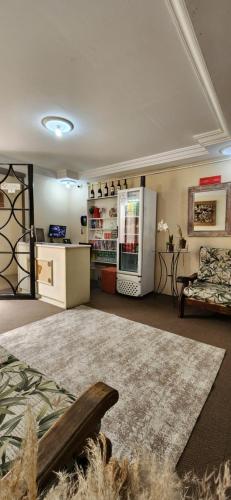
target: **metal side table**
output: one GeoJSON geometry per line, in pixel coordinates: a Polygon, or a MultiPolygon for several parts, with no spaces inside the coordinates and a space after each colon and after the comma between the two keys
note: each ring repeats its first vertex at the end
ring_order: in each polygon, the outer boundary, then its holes
{"type": "Polygon", "coordinates": [[[178,266],[179,260],[181,255],[188,254],[188,250],[177,250],[172,252],[164,251],[157,251],[160,265],[160,276],[158,284],[156,291],[157,294],[161,294],[165,288],[167,284],[168,278],[170,278],[171,292],[173,297],[178,297],[179,293],[177,287],[177,282],[178,266]],[[170,259],[167,259],[168,254],[170,257],[170,259]]]}

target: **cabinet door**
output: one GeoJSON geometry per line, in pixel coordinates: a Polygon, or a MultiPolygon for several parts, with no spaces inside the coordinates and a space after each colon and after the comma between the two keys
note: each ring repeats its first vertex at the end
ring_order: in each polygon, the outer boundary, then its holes
{"type": "Polygon", "coordinates": [[[137,189],[132,189],[121,191],[118,198],[118,244],[119,248],[118,255],[118,271],[131,274],[132,273],[140,275],[141,273],[142,245],[142,226],[143,204],[143,191],[142,187],[137,189]]]}

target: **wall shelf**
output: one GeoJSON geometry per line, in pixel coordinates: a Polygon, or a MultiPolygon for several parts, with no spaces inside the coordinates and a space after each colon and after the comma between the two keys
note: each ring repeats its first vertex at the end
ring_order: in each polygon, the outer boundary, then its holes
{"type": "Polygon", "coordinates": [[[117,220],[117,217],[110,217],[106,218],[108,217],[100,218],[95,218],[89,217],[89,223],[92,219],[92,221],[97,220],[117,220]]]}
{"type": "Polygon", "coordinates": [[[94,249],[93,247],[92,252],[112,252],[116,253],[116,249],[112,250],[114,249],[107,249],[109,250],[103,249],[94,249]]]}
{"type": "Polygon", "coordinates": [[[89,240],[92,241],[117,241],[117,239],[110,239],[106,238],[108,239],[98,238],[93,238],[89,240]]]}
{"type": "Polygon", "coordinates": [[[108,195],[110,196],[105,196],[92,198],[88,198],[87,201],[90,202],[88,201],[93,201],[111,198],[117,198],[117,195],[108,195]]]}

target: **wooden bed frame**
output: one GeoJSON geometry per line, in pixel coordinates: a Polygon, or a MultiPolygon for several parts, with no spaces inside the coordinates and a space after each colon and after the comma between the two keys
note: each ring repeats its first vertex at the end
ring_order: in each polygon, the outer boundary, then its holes
{"type": "MultiPolygon", "coordinates": [[[[67,466],[77,457],[82,454],[88,438],[96,438],[100,429],[101,420],[107,410],[113,406],[118,401],[119,395],[117,391],[109,386],[102,382],[98,382],[81,395],[78,400],[69,407],[66,411],[39,441],[38,453],[37,482],[39,490],[43,489],[54,476],[54,472],[59,470],[67,466]]],[[[107,447],[108,459],[110,459],[112,447],[109,439],[107,439],[107,447]]]]}

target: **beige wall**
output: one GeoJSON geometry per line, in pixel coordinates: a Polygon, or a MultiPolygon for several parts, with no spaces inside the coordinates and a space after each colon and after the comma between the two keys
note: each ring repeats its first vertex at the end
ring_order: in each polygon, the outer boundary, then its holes
{"type": "MultiPolygon", "coordinates": [[[[199,185],[199,178],[202,177],[216,175],[221,175],[223,183],[231,181],[231,160],[227,161],[188,168],[182,168],[150,174],[146,175],[146,187],[150,189],[154,190],[158,193],[157,210],[157,221],[163,220],[168,223],[170,230],[174,235],[175,244],[177,241],[177,224],[181,225],[183,235],[187,240],[189,253],[181,257],[181,261],[179,264],[179,273],[195,272],[198,268],[199,249],[201,245],[206,244],[210,246],[219,247],[231,248],[231,237],[188,237],[187,232],[188,191],[188,187],[199,185]]],[[[167,234],[163,233],[157,233],[157,250],[165,249],[165,245],[167,238],[167,234]]],[[[132,187],[139,186],[140,177],[127,179],[128,187],[132,187]]],[[[155,281],[158,282],[159,274],[159,264],[157,258],[155,281]]],[[[167,255],[166,259],[170,259],[171,255],[167,255]]],[[[168,286],[167,293],[170,291],[168,286]]]]}

